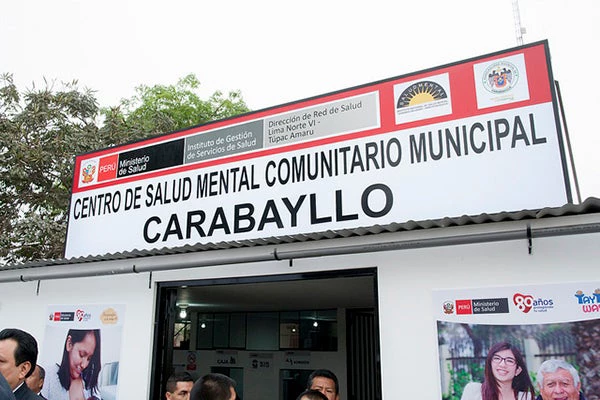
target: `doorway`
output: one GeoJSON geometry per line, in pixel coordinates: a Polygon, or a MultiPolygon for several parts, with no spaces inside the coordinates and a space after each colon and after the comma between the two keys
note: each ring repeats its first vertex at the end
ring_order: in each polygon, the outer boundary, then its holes
{"type": "Polygon", "coordinates": [[[293,400],[305,386],[305,379],[312,370],[319,368],[331,369],[339,376],[342,398],[352,400],[354,393],[366,394],[363,388],[374,388],[361,400],[375,400],[380,389],[379,368],[379,342],[377,318],[377,285],[375,268],[236,278],[207,279],[190,281],[162,282],[158,284],[157,308],[155,332],[156,351],[153,356],[151,384],[151,399],[162,399],[163,385],[171,371],[185,367],[180,358],[193,354],[193,358],[199,360],[191,374],[196,378],[217,368],[225,367],[243,379],[243,392],[237,392],[245,400],[268,398],[283,400],[293,400]],[[377,352],[361,371],[356,371],[356,365],[362,361],[347,355],[354,348],[366,345],[377,352]],[[357,335],[365,329],[349,330],[349,323],[356,327],[356,312],[372,316],[368,335],[357,335]],[[214,354],[230,354],[227,366],[214,354]],[[188,332],[182,337],[181,327],[190,327],[188,332]],[[179,343],[174,339],[179,334],[179,343]]]}

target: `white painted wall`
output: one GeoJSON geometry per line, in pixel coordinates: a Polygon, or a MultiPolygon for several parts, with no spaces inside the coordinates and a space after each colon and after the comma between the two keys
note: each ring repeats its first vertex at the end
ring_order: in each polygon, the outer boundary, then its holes
{"type": "MultiPolygon", "coordinates": [[[[559,283],[567,281],[600,281],[600,233],[537,239],[533,240],[533,253],[528,255],[527,240],[337,256],[295,260],[291,269],[287,261],[279,261],[155,272],[152,282],[194,279],[246,276],[371,267],[378,267],[378,293],[380,324],[383,398],[389,400],[402,398],[439,399],[440,393],[436,327],[432,312],[431,293],[433,289],[529,284],[559,283]]],[[[27,330],[38,338],[43,338],[47,308],[49,304],[123,303],[127,305],[123,335],[119,393],[120,399],[140,399],[148,397],[152,349],[152,327],[154,315],[155,287],[149,288],[149,273],[42,281],[37,295],[37,282],[0,283],[0,328],[17,327],[27,330]]],[[[492,224],[449,229],[458,234],[488,231],[494,229],[525,227],[526,222],[520,221],[514,223],[492,224]]],[[[600,214],[591,216],[555,218],[530,222],[535,227],[560,223],[599,222],[600,214]]],[[[440,230],[405,232],[402,237],[435,236],[440,230]]],[[[345,394],[346,378],[342,377],[342,387],[345,394]]]]}
{"type": "Polygon", "coordinates": [[[122,353],[119,376],[121,398],[141,399],[148,398],[147,393],[150,376],[150,364],[152,349],[152,331],[154,291],[148,288],[148,274],[134,275],[127,275],[69,279],[41,281],[39,291],[37,295],[37,282],[17,283],[0,283],[0,329],[11,327],[19,328],[28,331],[38,340],[39,350],[43,353],[43,341],[49,304],[126,304],[125,317],[121,347],[122,353]],[[146,381],[148,384],[135,384],[146,381]]]}

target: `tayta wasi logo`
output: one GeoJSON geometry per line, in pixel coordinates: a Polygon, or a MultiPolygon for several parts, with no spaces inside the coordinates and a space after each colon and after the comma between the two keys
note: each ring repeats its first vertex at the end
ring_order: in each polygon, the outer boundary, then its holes
{"type": "Polygon", "coordinates": [[[586,313],[595,312],[600,312],[600,288],[597,288],[591,295],[587,295],[581,290],[577,290],[574,296],[577,298],[578,304],[582,305],[582,311],[586,313]]]}

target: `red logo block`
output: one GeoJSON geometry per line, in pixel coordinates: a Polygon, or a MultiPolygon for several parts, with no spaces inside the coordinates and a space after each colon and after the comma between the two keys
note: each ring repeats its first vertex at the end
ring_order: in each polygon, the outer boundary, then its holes
{"type": "Polygon", "coordinates": [[[456,300],[456,314],[472,314],[472,304],[471,300],[456,300]]]}
{"type": "Polygon", "coordinates": [[[106,157],[100,159],[98,170],[98,182],[116,178],[117,172],[118,154],[106,157]]]}

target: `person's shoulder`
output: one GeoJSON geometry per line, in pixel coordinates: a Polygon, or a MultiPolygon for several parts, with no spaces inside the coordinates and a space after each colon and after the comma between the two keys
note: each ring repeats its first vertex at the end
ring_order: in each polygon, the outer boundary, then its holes
{"type": "Polygon", "coordinates": [[[0,374],[0,399],[7,400],[15,400],[15,397],[10,387],[2,374],[0,374]]]}
{"type": "Polygon", "coordinates": [[[16,400],[12,391],[3,387],[0,387],[0,399],[5,400],[16,400]]]}
{"type": "Polygon", "coordinates": [[[31,390],[24,384],[23,384],[14,392],[16,400],[39,400],[42,398],[39,396],[31,390]]]}
{"type": "Polygon", "coordinates": [[[481,383],[477,382],[470,382],[464,387],[463,392],[461,399],[462,400],[469,400],[480,399],[481,397],[481,383]]]}
{"type": "Polygon", "coordinates": [[[61,385],[58,375],[59,365],[52,363],[46,370],[46,375],[42,389],[42,395],[49,399],[56,399],[63,398],[66,391],[61,385]]]}
{"type": "MultiPolygon", "coordinates": [[[[519,392],[518,396],[518,400],[534,400],[530,392],[519,392]]],[[[538,398],[541,400],[541,396],[538,398]]],[[[537,400],[537,398],[535,399],[537,400]]]]}

